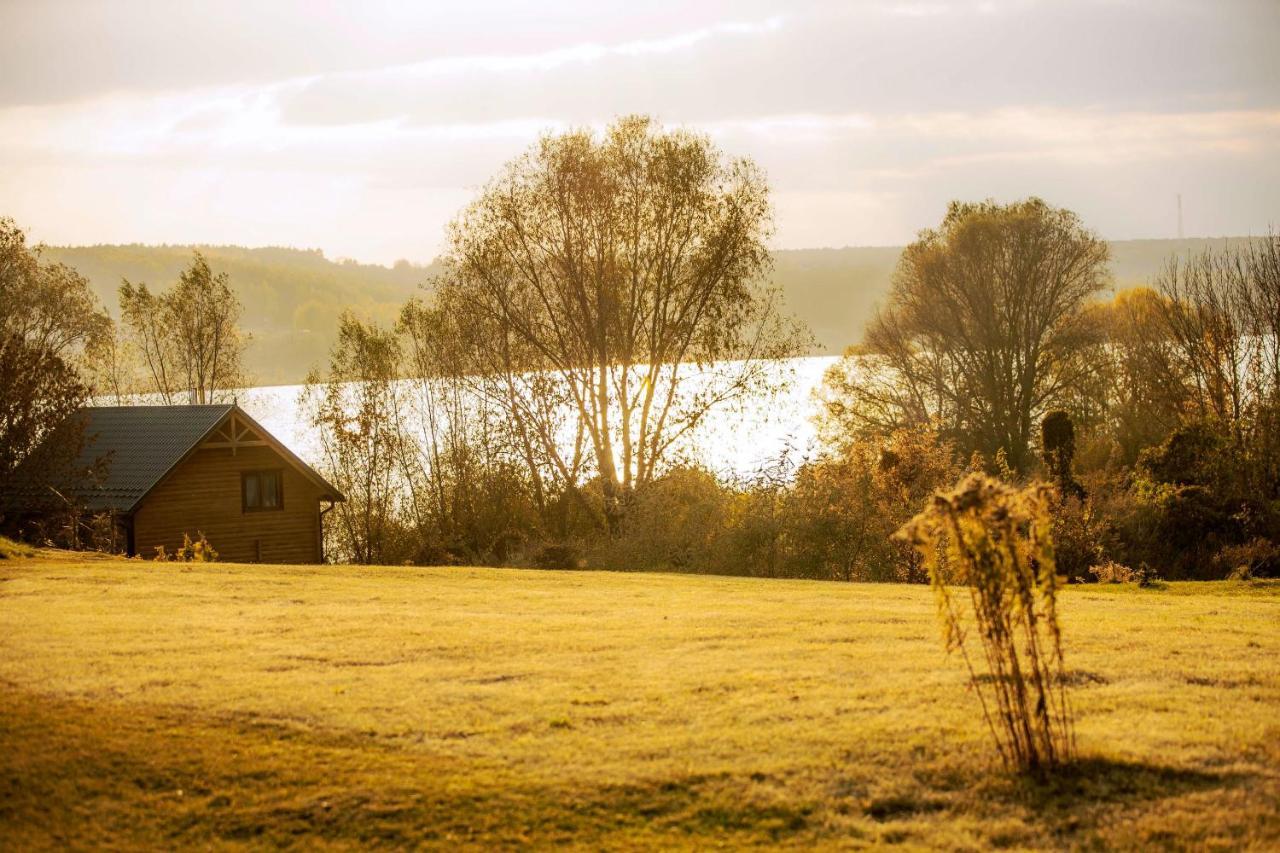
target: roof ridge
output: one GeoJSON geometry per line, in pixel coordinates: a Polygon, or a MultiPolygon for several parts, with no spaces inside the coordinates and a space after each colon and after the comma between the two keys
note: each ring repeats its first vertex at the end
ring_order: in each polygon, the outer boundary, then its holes
{"type": "Polygon", "coordinates": [[[101,479],[70,487],[67,491],[89,511],[113,510],[124,513],[132,512],[151,491],[196,450],[226,419],[237,413],[258,430],[271,445],[306,476],[341,500],[342,495],[317,472],[233,402],[227,403],[181,405],[85,406],[76,413],[84,427],[84,441],[73,469],[84,472],[102,470],[101,479]]]}

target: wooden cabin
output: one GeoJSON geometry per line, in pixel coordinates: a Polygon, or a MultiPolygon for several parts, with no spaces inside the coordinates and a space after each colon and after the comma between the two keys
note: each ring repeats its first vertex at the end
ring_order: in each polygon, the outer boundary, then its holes
{"type": "Polygon", "coordinates": [[[111,512],[124,532],[128,553],[151,558],[162,545],[170,554],[182,546],[184,533],[194,539],[203,532],[221,560],[239,562],[322,563],[324,515],[343,495],[236,405],[206,405],[90,407],[81,410],[85,440],[77,467],[86,471],[97,462],[102,471],[91,481],[74,489],[74,499],[90,513],[111,512]]]}

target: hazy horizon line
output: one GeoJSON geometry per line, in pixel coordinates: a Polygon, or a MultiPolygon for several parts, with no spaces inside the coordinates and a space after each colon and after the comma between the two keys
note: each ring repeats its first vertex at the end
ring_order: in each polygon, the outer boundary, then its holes
{"type": "MultiPolygon", "coordinates": [[[[379,267],[390,270],[403,263],[418,268],[427,268],[439,262],[439,256],[428,261],[406,258],[398,258],[390,262],[363,259],[342,255],[330,255],[323,247],[313,246],[309,247],[278,244],[249,245],[236,243],[186,242],[169,242],[155,243],[139,242],[51,243],[36,241],[35,245],[56,250],[111,248],[174,249],[237,249],[247,251],[283,250],[305,254],[317,253],[325,261],[336,264],[351,263],[360,266],[379,267]]],[[[1102,238],[1107,244],[1150,242],[1181,242],[1223,240],[1227,241],[1260,239],[1273,231],[1274,227],[1257,234],[1240,234],[1194,235],[1160,237],[1102,238]]],[[[826,245],[770,248],[772,254],[795,252],[904,249],[907,244],[846,244],[838,246],[826,245]]]]}

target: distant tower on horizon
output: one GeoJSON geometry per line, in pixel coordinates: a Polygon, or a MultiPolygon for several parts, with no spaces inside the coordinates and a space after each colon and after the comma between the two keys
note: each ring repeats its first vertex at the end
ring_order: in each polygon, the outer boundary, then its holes
{"type": "Polygon", "coordinates": [[[1177,195],[1177,235],[1180,240],[1184,238],[1182,202],[1182,197],[1179,192],[1177,195]]]}

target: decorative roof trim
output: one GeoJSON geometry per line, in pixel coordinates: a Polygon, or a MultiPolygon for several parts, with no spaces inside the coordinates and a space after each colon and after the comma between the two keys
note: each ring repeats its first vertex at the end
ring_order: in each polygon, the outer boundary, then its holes
{"type": "Polygon", "coordinates": [[[229,404],[226,413],[216,421],[162,474],[126,509],[121,512],[132,515],[150,494],[164,482],[185,462],[201,449],[208,438],[224,425],[231,416],[237,415],[247,422],[268,444],[274,450],[325,493],[321,495],[321,499],[336,503],[346,501],[345,496],[290,450],[235,403],[229,404]]]}

